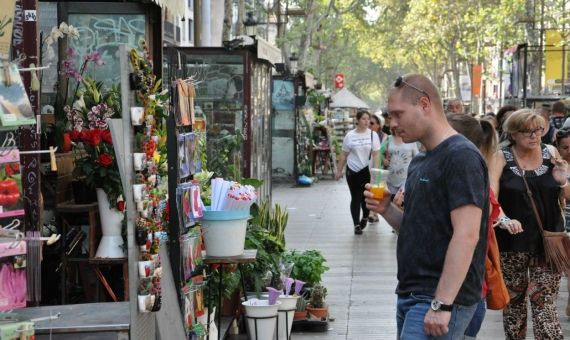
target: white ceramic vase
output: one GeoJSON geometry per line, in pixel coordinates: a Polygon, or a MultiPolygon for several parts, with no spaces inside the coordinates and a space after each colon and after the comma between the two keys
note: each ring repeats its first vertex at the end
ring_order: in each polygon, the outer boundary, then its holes
{"type": "Polygon", "coordinates": [[[109,202],[107,194],[102,189],[98,188],[96,190],[99,208],[99,212],[101,223],[102,233],[102,237],[96,253],[96,257],[101,258],[124,258],[125,256],[122,246],[123,246],[123,239],[121,235],[122,223],[124,216],[125,215],[114,208],[112,210],[109,206],[109,202]]]}
{"type": "Polygon", "coordinates": [[[296,306],[299,296],[289,296],[281,295],[278,299],[281,303],[281,304],[278,310],[279,312],[279,329],[278,340],[288,340],[291,333],[292,327],[295,311],[296,306]]]}

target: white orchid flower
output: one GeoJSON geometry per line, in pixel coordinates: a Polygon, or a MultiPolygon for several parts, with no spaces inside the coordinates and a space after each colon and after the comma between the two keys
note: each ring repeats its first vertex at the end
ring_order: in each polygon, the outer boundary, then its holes
{"type": "Polygon", "coordinates": [[[80,36],[79,32],[77,28],[71,25],[68,26],[69,30],[69,36],[70,36],[74,39],[78,39],[80,36]]]}
{"type": "Polygon", "coordinates": [[[49,36],[45,39],[45,45],[47,46],[51,46],[54,42],[54,41],[51,35],[47,35],[49,36]]]}
{"type": "Polygon", "coordinates": [[[54,42],[58,40],[58,39],[63,37],[63,35],[61,31],[58,28],[54,26],[51,31],[50,34],[50,36],[54,42]]]}
{"type": "Polygon", "coordinates": [[[62,22],[59,27],[59,29],[62,33],[66,35],[69,34],[69,26],[64,22],[62,22]]]}

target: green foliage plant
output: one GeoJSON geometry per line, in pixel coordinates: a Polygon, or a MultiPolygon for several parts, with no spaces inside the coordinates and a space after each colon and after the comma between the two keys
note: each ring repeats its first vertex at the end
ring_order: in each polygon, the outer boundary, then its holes
{"type": "Polygon", "coordinates": [[[325,264],[326,260],[319,250],[307,250],[303,252],[300,252],[293,250],[284,254],[284,261],[295,263],[291,275],[291,277],[305,282],[306,287],[315,286],[321,282],[322,276],[329,268],[325,264]]]}

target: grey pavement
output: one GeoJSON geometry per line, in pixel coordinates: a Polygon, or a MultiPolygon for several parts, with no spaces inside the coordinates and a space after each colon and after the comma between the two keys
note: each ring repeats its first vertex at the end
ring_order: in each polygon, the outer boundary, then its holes
{"type": "MultiPolygon", "coordinates": [[[[318,249],[322,251],[330,269],[324,276],[323,283],[328,289],[327,299],[334,322],[330,322],[329,332],[321,333],[293,333],[293,339],[324,339],[328,340],[347,339],[363,340],[370,339],[396,339],[396,326],[395,322],[396,296],[394,292],[396,285],[396,236],[385,221],[369,225],[361,236],[354,236],[349,209],[350,196],[345,181],[334,182],[329,180],[319,182],[310,187],[294,187],[282,184],[274,185],[273,192],[273,202],[286,207],[289,212],[289,222],[286,233],[287,248],[292,249],[318,249]]],[[[488,311],[478,339],[505,339],[502,329],[502,314],[496,311],[488,311]]],[[[568,294],[566,279],[563,279],[561,290],[558,299],[558,309],[566,338],[570,338],[570,323],[564,312],[568,294]]],[[[529,318],[527,338],[532,339],[532,323],[529,318]]]]}

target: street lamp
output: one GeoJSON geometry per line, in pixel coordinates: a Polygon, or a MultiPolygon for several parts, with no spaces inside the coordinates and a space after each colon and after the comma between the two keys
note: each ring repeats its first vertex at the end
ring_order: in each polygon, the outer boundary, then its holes
{"type": "Polygon", "coordinates": [[[291,69],[292,74],[294,75],[297,73],[297,69],[299,57],[298,56],[294,51],[289,58],[291,69]]]}
{"type": "Polygon", "coordinates": [[[243,22],[244,25],[246,30],[246,34],[249,36],[255,36],[256,34],[256,27],[258,23],[257,19],[253,16],[253,12],[247,12],[246,14],[246,18],[243,22]]]}

